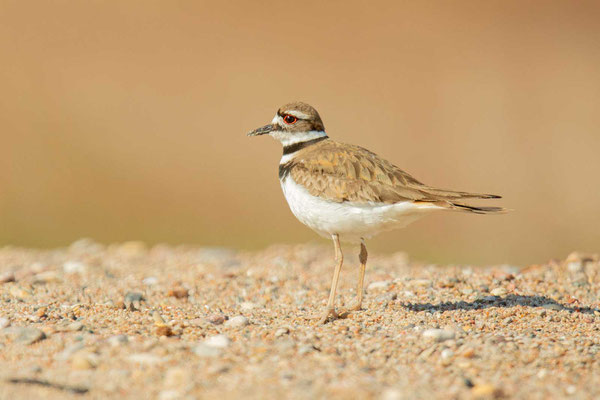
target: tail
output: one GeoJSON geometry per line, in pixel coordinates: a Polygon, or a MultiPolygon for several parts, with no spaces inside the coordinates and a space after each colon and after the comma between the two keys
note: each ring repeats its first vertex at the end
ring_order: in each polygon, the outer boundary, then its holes
{"type": "Polygon", "coordinates": [[[499,199],[503,197],[501,196],[493,194],[472,193],[468,192],[456,191],[441,189],[430,187],[426,187],[419,188],[422,193],[425,193],[433,197],[437,197],[440,199],[454,200],[467,199],[467,198],[472,199],[499,199]]]}
{"type": "Polygon", "coordinates": [[[416,203],[424,203],[436,206],[436,207],[448,210],[467,212],[479,214],[499,214],[508,212],[508,209],[501,207],[485,207],[473,206],[463,203],[463,200],[468,199],[500,199],[501,196],[490,194],[484,194],[474,193],[443,190],[431,188],[427,188],[426,192],[431,195],[432,199],[417,200],[416,203]]]}
{"type": "Polygon", "coordinates": [[[452,202],[447,202],[445,208],[452,210],[475,213],[478,214],[500,214],[508,212],[509,210],[505,208],[501,207],[484,207],[472,206],[464,204],[452,202]]]}

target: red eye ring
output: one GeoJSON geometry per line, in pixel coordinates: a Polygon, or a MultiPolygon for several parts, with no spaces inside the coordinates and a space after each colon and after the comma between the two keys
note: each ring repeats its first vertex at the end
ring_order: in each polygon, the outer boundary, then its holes
{"type": "Polygon", "coordinates": [[[284,122],[287,124],[294,124],[296,121],[297,123],[298,118],[292,115],[286,114],[283,118],[284,122]]]}

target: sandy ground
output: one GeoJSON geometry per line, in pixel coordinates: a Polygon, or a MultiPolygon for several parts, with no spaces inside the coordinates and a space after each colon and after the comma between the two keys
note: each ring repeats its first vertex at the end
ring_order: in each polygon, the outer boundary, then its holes
{"type": "MultiPolygon", "coordinates": [[[[131,399],[264,398],[370,398],[387,400],[411,398],[436,399],[507,398],[534,399],[564,398],[581,399],[600,398],[600,264],[594,256],[571,255],[568,259],[520,268],[509,266],[435,266],[410,262],[404,254],[370,258],[367,272],[364,310],[323,326],[316,326],[310,317],[321,312],[326,299],[333,268],[332,249],[324,246],[275,246],[254,254],[225,249],[158,246],[150,248],[136,242],[105,246],[84,239],[65,249],[46,251],[12,248],[0,248],[0,399],[58,398],[63,399],[113,398],[131,399]]],[[[337,305],[351,304],[358,271],[356,257],[347,251],[337,305]]]]}

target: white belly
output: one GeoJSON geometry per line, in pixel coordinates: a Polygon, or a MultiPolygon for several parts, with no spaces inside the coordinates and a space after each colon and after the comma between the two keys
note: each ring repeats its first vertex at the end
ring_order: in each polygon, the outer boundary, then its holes
{"type": "Polygon", "coordinates": [[[323,236],[329,237],[333,234],[338,234],[341,240],[353,242],[357,242],[362,238],[368,238],[380,232],[396,228],[401,228],[421,217],[428,211],[436,209],[438,207],[426,205],[417,205],[411,202],[403,202],[391,204],[376,203],[366,204],[348,203],[350,202],[339,203],[322,199],[312,195],[303,187],[299,185],[288,175],[281,183],[284,194],[292,212],[300,221],[323,236]]]}

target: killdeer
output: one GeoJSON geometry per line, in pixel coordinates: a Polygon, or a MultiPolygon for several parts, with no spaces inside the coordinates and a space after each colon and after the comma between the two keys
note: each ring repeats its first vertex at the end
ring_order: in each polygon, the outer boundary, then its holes
{"type": "Polygon", "coordinates": [[[303,223],[321,235],[333,239],[336,263],[326,310],[318,322],[325,323],[331,318],[337,318],[334,303],[338,281],[344,258],[339,241],[360,243],[359,259],[360,265],[356,302],[349,310],[361,310],[363,296],[363,285],[367,259],[365,240],[382,231],[403,227],[430,212],[438,210],[459,211],[480,214],[491,214],[506,211],[500,207],[480,207],[468,205],[464,201],[470,199],[495,199],[501,196],[439,189],[425,185],[388,161],[361,147],[337,142],[329,138],[325,131],[324,125],[316,109],[305,103],[297,102],[283,105],[269,124],[249,132],[248,136],[269,135],[283,143],[283,154],[279,166],[279,177],[284,195],[293,214],[303,223]]]}

